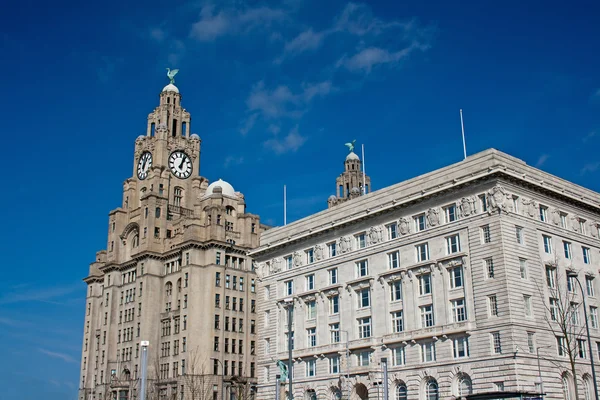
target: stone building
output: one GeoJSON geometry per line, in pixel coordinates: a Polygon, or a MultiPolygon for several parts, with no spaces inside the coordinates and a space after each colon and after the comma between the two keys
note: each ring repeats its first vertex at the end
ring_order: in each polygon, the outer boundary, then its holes
{"type": "Polygon", "coordinates": [[[328,207],[330,208],[336,205],[370,192],[371,183],[369,178],[364,172],[362,168],[362,163],[359,157],[351,150],[344,161],[344,172],[339,175],[336,179],[336,195],[331,195],[328,199],[328,207]]]}
{"type": "MultiPolygon", "coordinates": [[[[283,227],[271,229],[261,234],[260,247],[248,253],[255,259],[258,276],[258,398],[274,399],[279,360],[288,364],[288,310],[292,308],[293,390],[294,399],[382,399],[382,357],[388,360],[390,398],[397,399],[447,399],[496,392],[545,392],[550,399],[573,399],[576,387],[581,399],[591,399],[593,391],[590,361],[600,358],[600,336],[597,313],[598,299],[600,195],[527,165],[522,161],[492,149],[468,157],[464,161],[347,201],[283,227]],[[585,330],[575,338],[575,379],[571,371],[562,335],[557,333],[555,288],[561,284],[569,289],[574,327],[583,327],[582,295],[573,279],[565,276],[572,269],[583,284],[594,354],[588,353],[585,330]],[[537,350],[540,355],[541,383],[538,377],[537,350]]],[[[281,386],[281,400],[287,397],[287,384],[281,386]]]]}
{"type": "Polygon", "coordinates": [[[221,398],[221,377],[228,397],[241,399],[253,396],[255,379],[256,305],[256,275],[246,251],[258,245],[261,227],[258,216],[247,213],[244,196],[222,179],[212,183],[199,175],[201,139],[195,134],[191,134],[191,116],[181,105],[181,96],[177,87],[171,83],[160,92],[160,105],[148,116],[146,133],[136,139],[132,168],[133,176],[124,181],[122,205],[109,213],[107,249],[98,252],[85,280],[88,285],[81,366],[80,399],[136,399],[141,368],[140,341],[148,341],[148,399],[192,398],[205,400],[221,398]]]}

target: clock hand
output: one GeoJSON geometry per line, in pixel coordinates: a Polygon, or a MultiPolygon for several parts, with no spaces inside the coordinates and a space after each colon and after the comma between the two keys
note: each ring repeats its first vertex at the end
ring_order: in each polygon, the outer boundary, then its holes
{"type": "Polygon", "coordinates": [[[178,167],[178,169],[182,169],[185,159],[186,158],[182,158],[182,160],[178,167]]]}

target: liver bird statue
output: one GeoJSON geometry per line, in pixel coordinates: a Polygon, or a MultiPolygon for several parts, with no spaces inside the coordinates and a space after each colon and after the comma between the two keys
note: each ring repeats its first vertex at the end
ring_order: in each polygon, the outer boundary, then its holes
{"type": "Polygon", "coordinates": [[[174,78],[177,73],[180,70],[176,69],[171,70],[170,68],[166,68],[167,70],[167,76],[170,80],[170,84],[174,84],[174,78]]]}
{"type": "Polygon", "coordinates": [[[350,153],[353,152],[354,148],[355,148],[355,144],[356,140],[353,140],[353,141],[349,143],[345,143],[345,146],[347,146],[349,150],[350,153]]]}

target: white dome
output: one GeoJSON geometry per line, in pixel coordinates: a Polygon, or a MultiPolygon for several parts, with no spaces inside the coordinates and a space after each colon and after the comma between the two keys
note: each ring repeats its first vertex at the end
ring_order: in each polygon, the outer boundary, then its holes
{"type": "Polygon", "coordinates": [[[172,92],[179,93],[179,90],[174,84],[170,83],[168,85],[163,88],[162,92],[172,92]]]}
{"type": "Polygon", "coordinates": [[[195,139],[200,139],[200,137],[196,134],[192,134],[191,133],[190,138],[195,139]]]}
{"type": "Polygon", "coordinates": [[[351,160],[359,160],[359,157],[353,152],[352,152],[348,154],[346,158],[346,161],[351,160]]]}
{"type": "Polygon", "coordinates": [[[233,187],[227,182],[220,179],[208,185],[204,198],[214,194],[216,188],[220,188],[222,194],[229,197],[236,198],[235,191],[233,187]]]}

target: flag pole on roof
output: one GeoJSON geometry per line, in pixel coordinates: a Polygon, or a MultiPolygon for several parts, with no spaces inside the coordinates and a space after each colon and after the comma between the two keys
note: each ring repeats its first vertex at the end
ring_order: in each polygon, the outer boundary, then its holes
{"type": "Polygon", "coordinates": [[[464,126],[462,109],[460,109],[461,126],[462,132],[463,150],[464,155],[464,159],[466,159],[467,155],[466,150],[466,144],[465,139],[464,126]]]}

